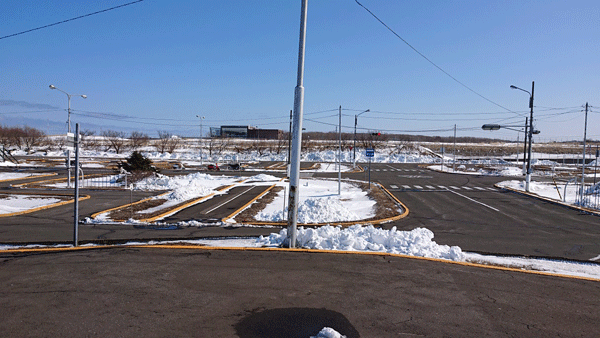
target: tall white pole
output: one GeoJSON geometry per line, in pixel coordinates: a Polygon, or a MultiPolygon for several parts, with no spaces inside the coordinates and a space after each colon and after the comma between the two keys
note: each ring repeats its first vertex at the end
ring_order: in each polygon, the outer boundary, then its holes
{"type": "Polygon", "coordinates": [[[587,126],[588,104],[589,103],[586,103],[585,112],[584,134],[583,143],[583,150],[582,165],[581,192],[581,199],[580,206],[584,206],[584,202],[585,182],[585,165],[586,153],[585,146],[586,148],[587,127],[587,126]]]}
{"type": "Polygon", "coordinates": [[[340,104],[339,111],[339,138],[338,157],[338,195],[341,195],[341,126],[342,128],[341,121],[341,106],[340,104]]]}
{"type": "Polygon", "coordinates": [[[307,0],[302,0],[301,18],[299,44],[297,82],[295,89],[293,120],[292,145],[290,167],[290,171],[288,209],[288,244],[290,248],[295,248],[297,239],[297,219],[299,188],[300,160],[302,135],[303,106],[304,102],[304,89],[303,84],[306,27],[307,5],[307,0]]]}

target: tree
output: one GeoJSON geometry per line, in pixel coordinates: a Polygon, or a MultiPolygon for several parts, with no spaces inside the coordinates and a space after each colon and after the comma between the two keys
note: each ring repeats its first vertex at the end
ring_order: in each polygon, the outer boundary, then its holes
{"type": "Polygon", "coordinates": [[[113,149],[118,154],[127,148],[127,144],[124,132],[120,132],[112,130],[106,130],[102,134],[108,143],[107,150],[113,149]]]}
{"type": "Polygon", "coordinates": [[[133,150],[136,150],[140,148],[148,145],[149,140],[149,136],[145,133],[134,131],[132,131],[129,138],[130,140],[130,145],[133,150]]]}
{"type": "Polygon", "coordinates": [[[175,151],[179,145],[180,141],[180,138],[166,131],[158,131],[159,139],[155,143],[157,150],[161,153],[167,152],[171,153],[175,151]]]}

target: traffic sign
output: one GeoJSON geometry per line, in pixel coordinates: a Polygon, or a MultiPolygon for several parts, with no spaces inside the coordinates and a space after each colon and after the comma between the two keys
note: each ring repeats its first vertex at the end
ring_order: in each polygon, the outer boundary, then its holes
{"type": "Polygon", "coordinates": [[[372,148],[367,148],[365,154],[366,157],[374,157],[374,149],[372,148]]]}

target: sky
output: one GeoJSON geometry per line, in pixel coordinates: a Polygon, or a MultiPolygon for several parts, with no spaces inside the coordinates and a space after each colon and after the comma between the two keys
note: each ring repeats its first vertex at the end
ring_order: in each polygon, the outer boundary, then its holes
{"type": "MultiPolygon", "coordinates": [[[[492,1],[435,1],[359,0],[362,4],[398,35],[394,34],[354,0],[308,1],[306,41],[304,127],[309,131],[334,131],[338,122],[338,108],[342,107],[342,131],[353,133],[355,115],[370,109],[358,117],[358,131],[451,136],[456,123],[458,136],[477,136],[521,140],[524,133],[506,129],[492,132],[480,130],[483,123],[523,126],[529,113],[529,94],[509,87],[515,85],[530,92],[534,80],[534,128],[541,131],[535,141],[583,139],[585,103],[589,101],[588,138],[600,140],[600,43],[600,2],[591,0],[557,1],[550,0],[492,1]]],[[[201,115],[203,132],[222,125],[244,125],[287,130],[296,86],[301,1],[264,0],[260,1],[171,1],[149,0],[15,36],[9,35],[129,3],[134,0],[65,1],[52,0],[42,1],[0,1],[0,68],[0,124],[6,125],[42,122],[41,129],[50,134],[66,133],[67,95],[49,88],[50,83],[71,95],[72,127],[78,121],[82,130],[141,130],[155,136],[159,130],[183,136],[199,136],[201,115]],[[87,94],[86,100],[75,94],[87,94]]]]}

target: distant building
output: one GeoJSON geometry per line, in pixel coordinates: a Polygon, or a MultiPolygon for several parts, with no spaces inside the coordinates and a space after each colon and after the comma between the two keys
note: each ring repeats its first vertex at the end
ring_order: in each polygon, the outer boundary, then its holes
{"type": "Polygon", "coordinates": [[[283,131],[276,129],[261,129],[250,126],[221,126],[219,131],[211,129],[211,137],[235,138],[256,139],[280,139],[283,135],[283,131]]]}

